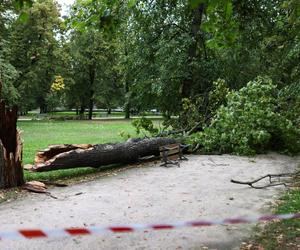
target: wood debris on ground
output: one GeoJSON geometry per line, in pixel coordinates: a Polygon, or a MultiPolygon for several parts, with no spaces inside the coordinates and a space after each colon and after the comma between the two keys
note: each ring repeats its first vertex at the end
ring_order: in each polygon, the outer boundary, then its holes
{"type": "MultiPolygon", "coordinates": [[[[45,183],[38,181],[28,181],[30,182],[26,182],[23,186],[23,189],[27,190],[31,192],[38,193],[43,193],[55,199],[57,199],[57,197],[52,195],[47,189],[47,187],[45,183]]],[[[62,186],[68,186],[64,184],[59,184],[48,182],[51,184],[62,186]]]]}

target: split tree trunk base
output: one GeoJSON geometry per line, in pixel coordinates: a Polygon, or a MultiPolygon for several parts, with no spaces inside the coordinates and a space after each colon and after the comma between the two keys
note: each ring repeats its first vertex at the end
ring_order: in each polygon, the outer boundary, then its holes
{"type": "Polygon", "coordinates": [[[0,188],[9,188],[23,185],[24,181],[22,163],[22,151],[23,145],[16,127],[17,119],[17,108],[10,109],[5,107],[5,104],[2,100],[0,103],[0,188]]]}

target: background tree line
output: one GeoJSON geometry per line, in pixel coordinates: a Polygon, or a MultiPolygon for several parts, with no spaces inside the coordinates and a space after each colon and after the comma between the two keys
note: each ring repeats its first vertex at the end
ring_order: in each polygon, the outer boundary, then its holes
{"type": "MultiPolygon", "coordinates": [[[[221,105],[226,105],[228,91],[238,91],[250,81],[258,82],[262,85],[272,83],[281,96],[285,93],[281,106],[275,105],[274,108],[284,110],[284,103],[289,102],[289,110],[293,107],[297,107],[300,81],[300,45],[299,41],[300,23],[300,5],[298,0],[171,0],[133,0],[119,1],[97,0],[93,1],[77,0],[73,6],[67,19],[62,19],[59,12],[60,8],[55,0],[18,0],[14,1],[1,1],[0,6],[0,76],[4,86],[4,97],[9,104],[17,104],[23,112],[37,108],[43,113],[62,106],[75,109],[82,115],[87,108],[91,120],[94,106],[110,110],[117,107],[123,107],[127,119],[132,111],[140,113],[154,108],[159,110],[166,119],[166,126],[171,124],[174,128],[199,131],[210,125],[221,105]],[[264,76],[265,81],[257,80],[257,76],[264,76]]],[[[299,121],[294,118],[293,124],[299,128],[299,121]]]]}

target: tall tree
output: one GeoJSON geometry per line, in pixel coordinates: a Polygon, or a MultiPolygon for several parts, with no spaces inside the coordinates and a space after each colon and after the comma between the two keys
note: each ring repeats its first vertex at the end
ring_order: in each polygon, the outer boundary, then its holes
{"type": "Polygon", "coordinates": [[[69,95],[72,93],[72,97],[79,105],[82,113],[86,107],[89,109],[88,118],[92,119],[94,105],[97,103],[103,105],[108,109],[110,109],[119,102],[120,96],[120,87],[118,83],[119,78],[116,66],[116,55],[113,42],[107,42],[103,34],[96,30],[90,29],[86,31],[73,31],[71,36],[70,51],[72,55],[72,65],[74,76],[74,85],[71,86],[69,95]]]}
{"type": "MultiPolygon", "coordinates": [[[[19,96],[17,91],[13,84],[18,74],[15,68],[11,65],[9,61],[10,51],[8,40],[10,34],[9,31],[10,24],[13,17],[9,14],[12,9],[12,7],[7,0],[0,3],[0,80],[2,83],[2,96],[8,104],[15,104],[19,96]]],[[[1,100],[1,95],[0,98],[1,100]]]]}
{"type": "Polygon", "coordinates": [[[59,10],[56,1],[52,0],[43,1],[39,0],[34,2],[32,6],[23,10],[28,16],[27,22],[18,19],[12,24],[11,47],[12,53],[11,62],[17,69],[20,73],[15,85],[22,96],[22,101],[18,104],[25,109],[33,108],[39,105],[41,113],[47,112],[46,96],[49,91],[56,72],[56,62],[58,61],[58,57],[56,51],[58,47],[57,35],[60,27],[59,10]]]}

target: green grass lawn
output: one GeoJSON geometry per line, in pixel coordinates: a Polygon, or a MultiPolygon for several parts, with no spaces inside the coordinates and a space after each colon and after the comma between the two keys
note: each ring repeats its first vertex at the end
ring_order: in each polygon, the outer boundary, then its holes
{"type": "MultiPolygon", "coordinates": [[[[256,239],[265,250],[294,250],[299,249],[300,245],[300,219],[291,219],[289,220],[283,220],[279,222],[274,222],[269,224],[256,239]]],[[[299,213],[300,209],[300,189],[288,191],[281,199],[281,203],[278,207],[275,212],[279,214],[299,213]]]]}
{"type": "MultiPolygon", "coordinates": [[[[111,112],[111,114],[107,114],[107,112],[103,111],[94,111],[93,114],[96,117],[123,117],[125,116],[124,112],[111,112]]],[[[76,112],[74,111],[64,111],[60,112],[56,111],[57,112],[51,112],[47,115],[52,116],[76,116],[76,112]]]]}
{"type": "MultiPolygon", "coordinates": [[[[24,164],[29,164],[33,163],[36,151],[46,148],[50,144],[74,144],[87,143],[94,144],[123,141],[124,139],[118,134],[123,131],[135,135],[135,130],[130,121],[123,120],[125,121],[46,121],[18,121],[18,127],[22,133],[22,138],[24,142],[24,149],[23,158],[24,164]]],[[[82,168],[78,169],[73,169],[53,171],[41,173],[30,173],[25,170],[25,176],[26,180],[40,179],[54,180],[73,177],[89,173],[93,173],[99,171],[99,169],[87,168],[82,168]]]]}
{"type": "MultiPolygon", "coordinates": [[[[289,220],[280,220],[282,221],[268,223],[265,227],[257,229],[257,234],[250,243],[251,247],[246,249],[254,250],[258,249],[271,250],[300,250],[300,219],[291,219],[289,220]]],[[[278,205],[274,210],[274,214],[280,214],[299,213],[300,209],[300,189],[299,185],[300,181],[300,177],[294,179],[294,185],[299,187],[292,190],[288,190],[281,198],[278,205]]]]}
{"type": "MultiPolygon", "coordinates": [[[[74,111],[56,111],[50,112],[46,114],[40,114],[36,112],[31,111],[26,115],[21,117],[24,118],[42,119],[49,118],[55,119],[64,118],[73,118],[77,117],[76,112],[74,111]]],[[[114,111],[109,114],[105,111],[101,111],[97,110],[98,111],[93,111],[93,117],[96,118],[124,118],[126,113],[122,112],[118,112],[114,111]]],[[[153,113],[154,112],[144,112],[144,115],[154,117],[161,117],[161,115],[153,113]]],[[[85,112],[86,117],[88,114],[88,112],[85,112]]],[[[134,115],[135,117],[141,115],[134,115]]]]}

